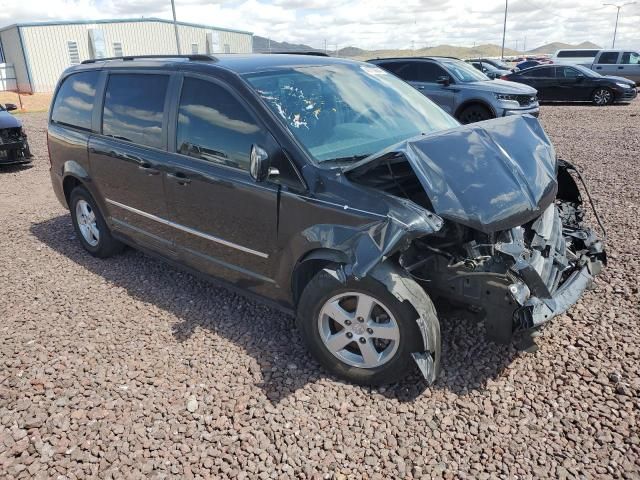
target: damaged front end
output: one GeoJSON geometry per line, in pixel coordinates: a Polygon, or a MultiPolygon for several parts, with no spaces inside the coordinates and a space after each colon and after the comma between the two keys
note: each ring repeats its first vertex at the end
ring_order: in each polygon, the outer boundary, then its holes
{"type": "MultiPolygon", "coordinates": [[[[414,235],[399,248],[386,249],[395,254],[396,264],[431,296],[469,306],[474,311],[483,313],[488,339],[502,343],[509,342],[515,332],[537,328],[573,305],[607,262],[602,242],[586,224],[583,200],[576,179],[583,180],[571,164],[557,159],[552,145],[536,119],[525,117],[512,117],[474,124],[409,140],[364,160],[346,170],[345,175],[351,181],[418,205],[424,214],[436,214],[443,222],[426,235],[414,235]]],[[[368,270],[388,257],[382,255],[367,261],[368,270]]]]}
{"type": "Polygon", "coordinates": [[[24,132],[21,126],[13,126],[9,128],[0,128],[0,165],[17,164],[30,162],[32,157],[29,148],[27,140],[27,136],[24,132]]]}

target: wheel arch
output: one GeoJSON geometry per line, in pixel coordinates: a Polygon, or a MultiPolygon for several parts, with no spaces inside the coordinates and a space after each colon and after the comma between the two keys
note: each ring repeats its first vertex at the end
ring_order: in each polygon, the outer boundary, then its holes
{"type": "Polygon", "coordinates": [[[82,165],[75,161],[70,160],[64,163],[62,171],[62,188],[64,197],[68,208],[71,208],[70,203],[70,196],[74,188],[81,186],[87,190],[95,202],[101,214],[107,223],[110,224],[109,216],[107,214],[108,211],[98,191],[94,182],[92,182],[88,173],[82,165]]]}
{"type": "Polygon", "coordinates": [[[327,266],[331,264],[344,264],[348,263],[347,255],[342,251],[326,248],[318,248],[305,253],[296,263],[291,276],[291,296],[294,308],[297,308],[298,302],[304,288],[311,278],[327,266]]]}
{"type": "Polygon", "coordinates": [[[458,106],[453,116],[457,119],[461,112],[466,108],[472,106],[477,105],[481,106],[485,108],[495,117],[497,117],[497,114],[494,108],[486,101],[482,99],[478,98],[474,98],[465,100],[462,104],[458,106]]]}

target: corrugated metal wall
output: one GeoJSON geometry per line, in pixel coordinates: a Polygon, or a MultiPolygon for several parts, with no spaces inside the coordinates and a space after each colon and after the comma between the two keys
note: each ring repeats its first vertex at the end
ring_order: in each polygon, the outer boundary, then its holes
{"type": "MultiPolygon", "coordinates": [[[[174,29],[171,23],[147,21],[145,22],[119,22],[109,23],[27,26],[23,27],[23,39],[29,61],[34,91],[41,92],[52,91],[61,73],[71,65],[68,47],[68,42],[74,40],[77,44],[80,60],[90,59],[89,29],[94,28],[103,30],[107,56],[113,56],[113,42],[122,43],[123,55],[164,54],[177,54],[174,29]]],[[[221,52],[227,44],[231,53],[250,53],[252,49],[252,38],[250,34],[231,32],[178,24],[182,54],[190,54],[194,43],[198,44],[198,53],[206,53],[206,33],[211,32],[218,32],[221,52]]]]}
{"type": "Polygon", "coordinates": [[[13,27],[0,32],[0,40],[1,38],[6,63],[12,64],[15,72],[17,88],[20,92],[31,92],[29,84],[27,69],[27,65],[21,49],[18,27],[13,27]]]}

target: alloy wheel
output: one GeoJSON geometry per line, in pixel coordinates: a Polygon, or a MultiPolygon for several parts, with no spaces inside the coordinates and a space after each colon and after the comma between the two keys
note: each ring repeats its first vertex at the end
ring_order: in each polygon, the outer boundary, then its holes
{"type": "Polygon", "coordinates": [[[80,231],[84,239],[90,246],[94,247],[98,245],[100,238],[100,233],[97,225],[96,216],[91,206],[87,201],[80,199],[76,204],[75,212],[76,214],[76,219],[80,231]]]}
{"type": "Polygon", "coordinates": [[[611,100],[612,96],[611,92],[607,89],[598,89],[594,94],[594,103],[595,103],[600,106],[609,104],[611,100]]]}
{"type": "Polygon", "coordinates": [[[368,369],[380,367],[392,359],[398,348],[400,340],[400,330],[396,320],[387,307],[373,297],[362,292],[345,292],[331,298],[323,305],[318,318],[318,329],[324,346],[339,360],[349,365],[368,369]]]}

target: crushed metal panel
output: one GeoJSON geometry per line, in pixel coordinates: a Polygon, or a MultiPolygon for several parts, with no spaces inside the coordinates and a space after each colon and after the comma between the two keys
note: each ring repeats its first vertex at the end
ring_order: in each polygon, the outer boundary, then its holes
{"type": "Polygon", "coordinates": [[[558,188],[556,177],[556,155],[553,147],[538,121],[530,116],[512,116],[467,125],[418,137],[397,144],[367,158],[348,168],[347,171],[368,170],[393,153],[403,155],[411,165],[431,202],[434,212],[442,217],[486,233],[502,230],[527,223],[541,214],[554,201],[558,188]]]}
{"type": "Polygon", "coordinates": [[[440,332],[440,327],[435,308],[430,298],[421,286],[400,269],[399,265],[389,262],[382,262],[371,271],[371,276],[385,285],[389,291],[400,301],[408,301],[418,313],[417,323],[423,339],[424,350],[419,352],[412,352],[412,356],[426,381],[431,384],[436,380],[440,370],[441,345],[440,332]]]}

